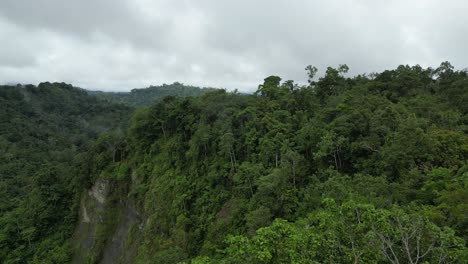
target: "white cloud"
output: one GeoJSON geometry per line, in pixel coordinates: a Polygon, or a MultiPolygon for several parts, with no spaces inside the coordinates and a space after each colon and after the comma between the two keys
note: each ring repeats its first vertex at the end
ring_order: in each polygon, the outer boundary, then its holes
{"type": "Polygon", "coordinates": [[[372,0],[329,0],[325,1],[299,0],[291,1],[249,0],[227,1],[205,0],[196,1],[104,0],[63,1],[57,0],[1,0],[0,5],[0,40],[0,82],[36,83],[42,81],[63,81],[87,88],[109,90],[128,90],[132,88],[177,81],[202,86],[215,86],[252,92],[265,77],[272,74],[305,83],[305,66],[311,64],[323,69],[343,63],[349,64],[352,74],[378,71],[395,67],[400,64],[420,64],[424,66],[436,66],[442,61],[449,60],[458,68],[467,68],[468,54],[464,51],[468,38],[468,2],[460,0],[398,0],[394,1],[372,0]]]}

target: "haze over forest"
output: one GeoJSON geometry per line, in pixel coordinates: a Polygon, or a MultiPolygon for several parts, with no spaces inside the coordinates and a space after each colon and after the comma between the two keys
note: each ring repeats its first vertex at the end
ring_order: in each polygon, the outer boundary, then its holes
{"type": "Polygon", "coordinates": [[[302,263],[468,263],[468,91],[468,21],[466,1],[369,1],[365,0],[327,1],[248,1],[90,0],[67,2],[55,0],[4,0],[0,1],[0,149],[0,264],[105,263],[230,264],[302,263]]]}

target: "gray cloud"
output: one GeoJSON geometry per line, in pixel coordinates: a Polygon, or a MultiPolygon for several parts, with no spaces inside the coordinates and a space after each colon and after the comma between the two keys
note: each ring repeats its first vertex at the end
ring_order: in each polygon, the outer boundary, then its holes
{"type": "Polygon", "coordinates": [[[91,89],[122,90],[175,81],[204,86],[213,86],[252,91],[267,76],[272,74],[305,83],[305,66],[311,64],[323,69],[330,65],[349,64],[352,74],[378,71],[395,67],[400,64],[420,64],[424,66],[436,66],[442,61],[449,60],[458,68],[467,68],[468,54],[464,49],[468,39],[468,2],[461,0],[398,0],[394,1],[372,0],[343,0],[321,1],[303,0],[287,1],[283,0],[231,1],[202,0],[198,1],[102,0],[62,1],[58,0],[1,0],[0,5],[0,82],[13,82],[36,83],[42,81],[63,81],[91,89]]]}

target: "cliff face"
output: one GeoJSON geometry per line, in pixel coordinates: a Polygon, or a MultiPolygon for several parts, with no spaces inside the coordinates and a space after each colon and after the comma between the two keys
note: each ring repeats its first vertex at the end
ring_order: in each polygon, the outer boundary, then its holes
{"type": "Polygon", "coordinates": [[[72,243],[75,253],[71,263],[83,263],[85,262],[96,243],[97,237],[97,227],[102,224],[105,216],[106,205],[106,201],[109,191],[109,182],[104,180],[98,180],[92,187],[92,188],[83,193],[80,205],[80,216],[78,225],[73,236],[72,243]]]}
{"type": "Polygon", "coordinates": [[[135,255],[136,247],[130,242],[131,234],[137,234],[140,224],[140,217],[135,208],[133,200],[126,198],[126,195],[121,195],[122,188],[122,184],[109,179],[105,179],[99,178],[91,188],[83,193],[81,201],[79,222],[76,228],[72,239],[72,243],[74,254],[72,259],[72,263],[131,263],[135,255]]]}
{"type": "Polygon", "coordinates": [[[132,200],[128,199],[121,204],[120,211],[120,218],[111,236],[107,240],[104,248],[101,253],[102,257],[99,263],[107,264],[122,263],[132,263],[136,253],[136,245],[130,241],[132,241],[132,235],[136,236],[141,227],[140,218],[135,208],[132,200]]]}

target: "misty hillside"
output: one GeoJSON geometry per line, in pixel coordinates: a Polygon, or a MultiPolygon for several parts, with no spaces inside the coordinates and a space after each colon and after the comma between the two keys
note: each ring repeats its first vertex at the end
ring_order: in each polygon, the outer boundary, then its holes
{"type": "Polygon", "coordinates": [[[64,263],[71,251],[69,242],[78,219],[80,199],[83,189],[91,183],[85,174],[93,167],[82,167],[90,157],[86,153],[93,145],[98,136],[109,133],[119,135],[128,127],[132,108],[102,101],[88,95],[85,91],[63,83],[41,83],[37,87],[32,85],[20,86],[0,86],[0,259],[2,263],[53,263],[64,263]]]}
{"type": "Polygon", "coordinates": [[[468,264],[468,28],[468,1],[458,0],[377,1],[365,0],[224,1],[104,0],[66,1],[0,0],[0,106],[0,264],[414,264],[468,264]]]}
{"type": "Polygon", "coordinates": [[[347,65],[327,68],[325,75],[318,77],[316,67],[307,67],[308,85],[299,85],[276,76],[268,76],[253,95],[213,89],[199,96],[170,95],[149,106],[136,109],[91,96],[85,91],[63,83],[42,83],[37,86],[0,86],[0,260],[4,263],[414,263],[464,263],[467,258],[468,210],[468,73],[445,62],[435,69],[404,65],[369,76],[346,77],[347,65]]]}
{"type": "Polygon", "coordinates": [[[134,107],[148,106],[161,101],[164,97],[171,96],[183,97],[194,96],[199,96],[211,91],[215,90],[215,88],[202,88],[194,86],[189,86],[176,82],[169,85],[165,84],[158,86],[151,86],[147,88],[137,89],[133,89],[129,92],[111,92],[93,91],[89,91],[89,94],[93,95],[101,99],[107,100],[111,102],[122,103],[134,107]]]}

